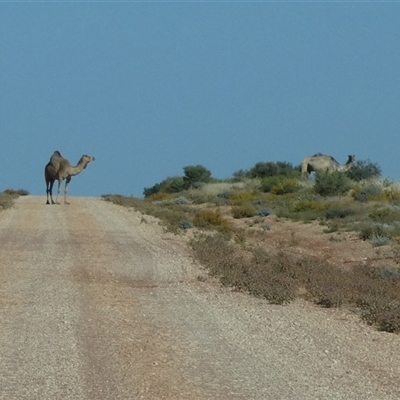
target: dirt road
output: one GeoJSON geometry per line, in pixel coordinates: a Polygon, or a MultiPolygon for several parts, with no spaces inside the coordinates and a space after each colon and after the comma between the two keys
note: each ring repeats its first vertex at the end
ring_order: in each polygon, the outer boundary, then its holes
{"type": "Polygon", "coordinates": [[[44,197],[29,196],[18,199],[14,207],[0,213],[0,399],[76,400],[85,399],[265,399],[282,400],[295,399],[398,400],[400,396],[400,336],[374,331],[352,316],[337,310],[325,310],[300,302],[285,307],[269,305],[261,300],[220,288],[215,284],[197,279],[203,272],[191,261],[185,239],[167,234],[149,217],[91,198],[70,198],[71,205],[46,206],[44,197]]]}

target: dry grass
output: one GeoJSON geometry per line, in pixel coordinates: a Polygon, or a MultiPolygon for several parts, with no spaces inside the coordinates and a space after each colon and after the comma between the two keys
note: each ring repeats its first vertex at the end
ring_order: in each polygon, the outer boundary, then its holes
{"type": "Polygon", "coordinates": [[[346,307],[356,312],[368,323],[375,326],[379,329],[391,332],[400,332],[400,270],[378,269],[366,266],[357,265],[349,270],[345,270],[333,268],[322,259],[305,257],[297,258],[284,251],[279,252],[273,255],[258,249],[252,251],[251,257],[245,257],[236,245],[219,236],[208,236],[192,242],[193,249],[198,260],[209,269],[211,275],[218,277],[222,284],[250,294],[267,299],[272,304],[286,304],[298,297],[306,299],[324,307],[346,307]]]}
{"type": "Polygon", "coordinates": [[[22,195],[28,195],[29,193],[28,191],[20,189],[21,190],[19,190],[8,189],[0,193],[0,210],[10,208],[13,204],[15,199],[22,195]]]}

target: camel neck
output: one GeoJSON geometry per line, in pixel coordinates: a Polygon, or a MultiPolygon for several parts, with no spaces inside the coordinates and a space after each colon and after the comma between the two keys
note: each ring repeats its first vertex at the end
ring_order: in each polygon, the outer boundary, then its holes
{"type": "Polygon", "coordinates": [[[84,163],[79,163],[81,164],[77,164],[75,167],[71,167],[69,174],[70,176],[74,176],[78,174],[84,169],[85,165],[84,163]]]}

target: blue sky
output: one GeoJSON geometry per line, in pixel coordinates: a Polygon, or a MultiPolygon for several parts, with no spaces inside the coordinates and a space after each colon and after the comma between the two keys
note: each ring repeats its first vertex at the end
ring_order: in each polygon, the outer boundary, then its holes
{"type": "Polygon", "coordinates": [[[236,170],[252,168],[259,161],[287,161],[297,166],[305,156],[320,152],[331,155],[343,164],[349,154],[355,154],[357,160],[369,160],[381,166],[384,177],[400,181],[400,4],[395,2],[212,2],[0,2],[0,190],[24,188],[34,195],[45,195],[43,169],[54,150],[59,150],[74,166],[83,153],[97,157],[82,174],[72,179],[69,195],[94,196],[109,193],[142,196],[143,188],[152,186],[170,176],[183,175],[183,167],[200,164],[209,169],[215,178],[230,178],[236,170]]]}

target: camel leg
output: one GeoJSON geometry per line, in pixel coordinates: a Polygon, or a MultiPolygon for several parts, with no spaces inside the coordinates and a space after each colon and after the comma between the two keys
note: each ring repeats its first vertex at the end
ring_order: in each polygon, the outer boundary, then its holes
{"type": "Polygon", "coordinates": [[[61,192],[61,188],[62,180],[58,180],[58,188],[57,193],[56,202],[52,204],[60,204],[58,200],[60,192],[61,192]]]}
{"type": "Polygon", "coordinates": [[[53,199],[52,192],[53,187],[54,183],[54,181],[50,181],[46,183],[46,188],[47,200],[46,204],[50,204],[55,204],[53,199]],[[51,202],[52,203],[50,203],[49,199],[50,197],[51,202]]]}
{"type": "Polygon", "coordinates": [[[69,184],[71,180],[71,177],[68,177],[66,180],[65,184],[64,193],[64,203],[66,204],[70,204],[67,201],[67,196],[69,184]]]}
{"type": "Polygon", "coordinates": [[[50,182],[46,182],[46,192],[47,200],[46,204],[50,204],[49,197],[49,196],[51,193],[51,186],[50,182]]]}

